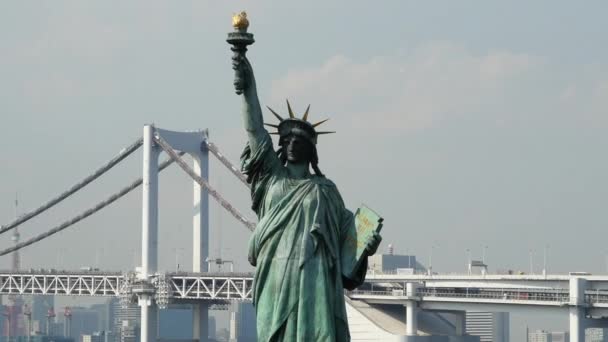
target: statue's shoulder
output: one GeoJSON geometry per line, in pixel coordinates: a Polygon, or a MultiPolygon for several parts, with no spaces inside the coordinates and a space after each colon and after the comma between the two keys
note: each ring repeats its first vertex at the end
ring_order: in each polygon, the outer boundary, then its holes
{"type": "Polygon", "coordinates": [[[315,175],[313,175],[311,179],[316,185],[327,187],[336,188],[337,190],[337,187],[335,183],[331,180],[328,178],[315,175]]]}

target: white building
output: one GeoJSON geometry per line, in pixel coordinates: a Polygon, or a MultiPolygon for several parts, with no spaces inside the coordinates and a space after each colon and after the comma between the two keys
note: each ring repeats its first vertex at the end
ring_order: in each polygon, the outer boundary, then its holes
{"type": "Polygon", "coordinates": [[[100,334],[84,334],[82,335],[81,336],[81,341],[84,342],[105,342],[105,336],[100,334]]]}
{"type": "Polygon", "coordinates": [[[551,332],[551,338],[552,342],[568,342],[569,340],[569,333],[567,332],[551,332]]]}
{"type": "Polygon", "coordinates": [[[129,320],[123,320],[122,323],[120,334],[120,342],[137,342],[139,339],[139,327],[135,325],[133,325],[133,322],[129,320]]]}
{"type": "Polygon", "coordinates": [[[550,332],[542,330],[536,330],[538,331],[528,333],[528,342],[569,342],[569,332],[550,332]]]}
{"type": "Polygon", "coordinates": [[[241,303],[239,302],[230,304],[230,342],[254,342],[257,340],[256,335],[257,335],[255,309],[252,303],[241,303]]]}
{"type": "Polygon", "coordinates": [[[551,333],[543,330],[536,330],[538,331],[528,333],[528,341],[526,342],[552,342],[552,337],[551,333]]]}
{"type": "Polygon", "coordinates": [[[585,342],[608,342],[608,329],[606,328],[589,328],[585,330],[585,342]]]}

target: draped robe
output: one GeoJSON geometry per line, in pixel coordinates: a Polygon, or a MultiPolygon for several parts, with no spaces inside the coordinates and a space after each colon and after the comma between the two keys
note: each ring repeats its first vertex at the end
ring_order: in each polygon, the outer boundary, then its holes
{"type": "Polygon", "coordinates": [[[260,219],[249,243],[248,259],[255,269],[253,297],[256,311],[258,342],[283,341],[295,342],[326,341],[350,341],[343,292],[344,287],[351,289],[361,284],[364,280],[367,262],[357,266],[355,260],[355,250],[352,245],[345,243],[346,234],[354,234],[355,229],[353,214],[346,208],[335,184],[323,176],[309,175],[302,179],[291,178],[274,151],[269,135],[265,132],[257,149],[253,151],[248,144],[241,157],[242,169],[251,185],[252,207],[260,219]]]}

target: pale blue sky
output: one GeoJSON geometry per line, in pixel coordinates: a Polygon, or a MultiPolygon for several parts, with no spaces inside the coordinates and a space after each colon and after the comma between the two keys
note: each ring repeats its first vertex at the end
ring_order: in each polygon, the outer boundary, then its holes
{"type": "MultiPolygon", "coordinates": [[[[464,271],[466,248],[479,258],[484,244],[491,269],[529,270],[529,249],[533,249],[535,272],[541,269],[543,246],[549,245],[549,272],[585,271],[605,272],[608,181],[608,161],[604,153],[608,144],[608,50],[606,2],[535,1],[483,2],[344,1],[338,2],[311,1],[292,3],[261,1],[210,2],[206,1],[86,2],[75,1],[5,2],[0,3],[0,110],[2,129],[0,221],[7,222],[13,217],[13,195],[19,191],[23,211],[37,206],[100,165],[140,135],[143,124],[154,122],[161,128],[189,130],[207,127],[213,139],[235,163],[245,140],[240,117],[240,102],[232,88],[231,53],[225,39],[233,12],[248,9],[256,42],[248,52],[255,69],[261,102],[285,113],[284,98],[288,98],[299,112],[311,103],[311,119],[332,118],[325,126],[339,133],[319,139],[320,168],[337,183],[350,208],[366,202],[386,217],[383,247],[391,241],[399,252],[411,251],[425,262],[434,244],[433,267],[440,272],[464,271]]],[[[34,247],[24,249],[23,264],[27,267],[75,267],[96,263],[108,269],[132,268],[133,251],[140,251],[140,192],[135,192],[107,210],[34,247]]],[[[191,183],[174,167],[161,176],[161,268],[173,268],[176,247],[186,268],[189,250],[191,183]]],[[[86,208],[141,174],[141,152],[54,211],[21,227],[24,239],[43,231],[86,208]]],[[[245,269],[246,230],[212,204],[212,237],[224,247],[223,253],[245,269]]],[[[210,181],[250,217],[248,191],[213,159],[210,181]]],[[[11,239],[5,234],[1,243],[8,247],[11,239]]],[[[9,258],[3,257],[0,266],[8,268],[9,258]]]]}

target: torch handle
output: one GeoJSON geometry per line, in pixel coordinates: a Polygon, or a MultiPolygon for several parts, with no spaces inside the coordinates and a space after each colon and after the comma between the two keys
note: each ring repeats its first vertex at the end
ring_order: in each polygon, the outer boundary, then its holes
{"type": "Polygon", "coordinates": [[[234,45],[230,48],[233,52],[233,59],[235,63],[234,82],[235,90],[236,94],[241,95],[247,87],[246,73],[244,72],[244,68],[242,64],[246,54],[247,49],[246,45],[234,45]]]}

